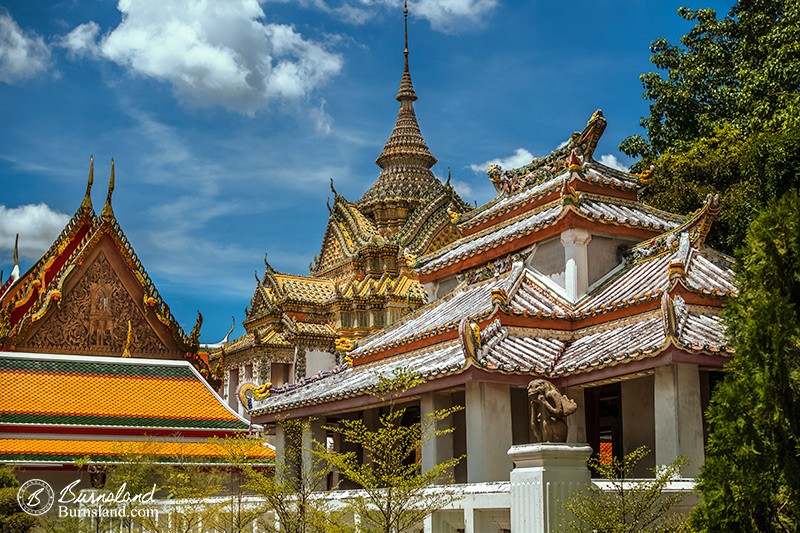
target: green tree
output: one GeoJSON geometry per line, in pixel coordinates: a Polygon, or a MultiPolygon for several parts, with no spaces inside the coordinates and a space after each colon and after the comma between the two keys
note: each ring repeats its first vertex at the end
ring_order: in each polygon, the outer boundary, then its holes
{"type": "Polygon", "coordinates": [[[736,271],[739,294],[729,304],[726,311],[729,338],[737,354],[728,366],[724,380],[714,392],[708,412],[709,436],[705,462],[698,486],[704,501],[692,514],[692,524],[700,531],[796,531],[800,526],[800,384],[800,193],[794,191],[770,205],[752,225],[744,247],[737,255],[736,271]]]}
{"type": "Polygon", "coordinates": [[[464,457],[456,457],[439,463],[427,471],[422,471],[416,459],[424,443],[430,439],[452,432],[453,428],[443,429],[437,424],[462,408],[458,406],[438,410],[421,417],[418,422],[404,423],[407,407],[401,404],[401,396],[423,382],[405,371],[399,371],[389,378],[381,376],[378,386],[372,393],[384,404],[375,429],[369,427],[360,419],[341,419],[337,425],[325,429],[339,433],[344,441],[360,446],[363,451],[363,458],[354,452],[319,451],[318,454],[343,476],[361,487],[363,494],[356,497],[350,502],[351,511],[360,517],[360,530],[387,533],[402,533],[419,525],[426,517],[459,497],[454,492],[442,490],[425,490],[433,485],[453,483],[452,470],[464,457]]]}
{"type": "Polygon", "coordinates": [[[298,533],[344,533],[354,530],[344,524],[344,510],[336,509],[325,499],[329,466],[319,454],[313,454],[314,449],[320,453],[323,444],[311,442],[312,449],[304,449],[302,445],[302,434],[310,429],[311,420],[294,420],[279,421],[283,430],[285,442],[292,444],[285,447],[282,461],[276,464],[274,472],[247,466],[245,472],[248,479],[246,486],[258,496],[264,499],[268,508],[278,521],[279,527],[273,522],[260,524],[260,530],[267,532],[298,533]],[[311,464],[302,465],[304,455],[311,460],[311,464]]]}
{"type": "Polygon", "coordinates": [[[224,498],[222,500],[223,505],[217,507],[212,514],[211,519],[203,522],[204,528],[222,533],[238,533],[244,531],[252,531],[253,525],[266,511],[266,506],[247,497],[253,494],[248,487],[248,478],[245,471],[260,461],[258,450],[265,445],[261,438],[241,434],[236,436],[223,439],[213,438],[209,441],[219,447],[222,453],[222,461],[230,466],[223,470],[222,482],[224,498]]]}
{"type": "Polygon", "coordinates": [[[571,496],[564,508],[576,518],[567,523],[566,531],[578,533],[671,533],[686,531],[685,516],[671,511],[672,507],[679,503],[683,497],[682,493],[665,494],[664,490],[670,481],[679,476],[686,461],[685,457],[679,457],[670,465],[654,468],[654,479],[643,479],[632,481],[633,473],[643,458],[651,452],[643,446],[626,455],[623,459],[613,458],[611,464],[604,464],[597,458],[589,459],[589,467],[611,483],[612,491],[607,491],[593,485],[588,490],[577,492],[571,496]]]}
{"type": "Polygon", "coordinates": [[[0,465],[0,532],[19,533],[24,533],[28,531],[36,525],[37,521],[35,517],[24,512],[19,506],[17,499],[17,495],[20,485],[13,473],[13,469],[8,465],[0,465]]]}
{"type": "Polygon", "coordinates": [[[750,223],[770,199],[800,185],[800,146],[796,141],[800,132],[800,4],[795,0],[739,0],[725,18],[719,19],[715,11],[680,9],[679,15],[696,24],[681,40],[680,47],[660,38],[651,44],[651,61],[660,70],[641,75],[646,99],[650,100],[650,114],[640,120],[648,139],[635,135],[625,139],[619,148],[628,155],[642,158],[634,168],[641,170],[654,164],[656,170],[644,198],[650,204],[668,210],[688,212],[698,207],[707,193],[719,193],[724,210],[710,237],[712,245],[729,252],[742,242],[750,223]]]}

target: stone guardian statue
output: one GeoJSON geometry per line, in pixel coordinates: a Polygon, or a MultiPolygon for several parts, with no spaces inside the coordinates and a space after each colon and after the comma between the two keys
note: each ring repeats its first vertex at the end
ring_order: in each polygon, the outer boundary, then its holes
{"type": "Polygon", "coordinates": [[[565,418],[577,411],[577,405],[573,400],[562,394],[558,390],[551,382],[543,379],[535,379],[529,383],[527,389],[531,410],[531,426],[534,442],[567,442],[568,427],[565,418]]]}

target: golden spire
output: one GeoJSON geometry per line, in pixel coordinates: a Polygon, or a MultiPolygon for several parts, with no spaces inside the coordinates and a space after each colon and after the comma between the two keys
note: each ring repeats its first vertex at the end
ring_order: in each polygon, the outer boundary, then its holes
{"type": "Polygon", "coordinates": [[[404,53],[404,69],[399,90],[396,99],[401,102],[406,101],[412,102],[418,100],[413,87],[410,76],[409,65],[408,24],[408,13],[407,0],[404,0],[404,36],[405,40],[404,53]]]}
{"type": "Polygon", "coordinates": [[[122,355],[123,358],[127,358],[131,357],[131,353],[130,349],[132,341],[132,327],[131,322],[132,321],[128,320],[127,334],[123,352],[122,355]]]}
{"type": "Polygon", "coordinates": [[[19,260],[18,244],[19,240],[19,234],[17,233],[16,235],[14,248],[13,255],[14,266],[18,268],[19,260]]]}
{"type": "Polygon", "coordinates": [[[91,200],[91,189],[93,185],[94,177],[94,166],[93,157],[94,156],[90,155],[90,167],[88,179],[86,192],[83,200],[81,204],[81,211],[88,213],[93,210],[93,206],[91,200]]]}
{"type": "Polygon", "coordinates": [[[417,98],[411,80],[408,59],[409,52],[408,37],[408,5],[404,0],[404,29],[405,45],[404,52],[405,60],[401,82],[396,98],[401,104],[394,127],[376,163],[382,170],[377,180],[357,203],[360,210],[369,215],[385,207],[387,200],[395,203],[400,199],[414,209],[424,198],[434,197],[442,191],[443,185],[433,174],[430,169],[437,161],[430,151],[422,135],[415,113],[413,103],[417,98]]]}
{"type": "Polygon", "coordinates": [[[114,215],[112,207],[112,197],[115,186],[115,163],[113,157],[111,160],[111,173],[109,183],[107,198],[104,206],[102,212],[102,218],[105,220],[110,220],[114,218],[114,215]]]}

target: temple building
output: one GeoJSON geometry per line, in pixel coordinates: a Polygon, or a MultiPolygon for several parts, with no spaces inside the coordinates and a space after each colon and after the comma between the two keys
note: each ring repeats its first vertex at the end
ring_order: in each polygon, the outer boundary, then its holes
{"type": "MultiPolygon", "coordinates": [[[[592,157],[607,123],[598,110],[582,131],[574,133],[566,146],[513,171],[490,166],[488,174],[498,193],[493,200],[456,218],[460,238],[418,258],[413,264],[431,302],[362,340],[349,355],[351,362],[301,384],[272,388],[263,398],[250,401],[252,421],[270,426],[280,419],[311,418],[309,438],[322,442],[338,436],[321,428],[353,416],[373,424],[381,410],[380,401],[369,394],[381,375],[389,376],[400,367],[425,381],[406,395],[408,411],[423,416],[441,408],[458,405],[465,408],[450,418],[454,432],[428,440],[422,450],[422,468],[429,468],[444,458],[467,455],[453,472],[456,482],[473,484],[508,481],[512,465],[507,453],[511,445],[532,442],[527,384],[536,377],[550,381],[578,404],[578,411],[567,419],[570,443],[588,442],[603,461],[645,445],[654,451],[642,467],[667,464],[682,454],[691,460],[684,473],[693,478],[703,463],[705,430],[702,414],[721,368],[733,355],[726,343],[721,308],[734,292],[732,259],[708,247],[704,240],[719,209],[715,197],[689,216],[671,214],[642,204],[638,197],[647,184],[648,173],[635,175],[605,166],[592,157]]],[[[459,514],[448,523],[455,529],[480,522],[459,514]]],[[[507,524],[507,507],[495,519],[507,524]]]]}
{"type": "MultiPolygon", "coordinates": [[[[207,441],[211,437],[225,437],[253,433],[253,426],[224,403],[214,390],[219,385],[198,346],[201,316],[188,336],[171,314],[117,222],[111,203],[115,182],[113,159],[108,194],[100,216],[95,214],[90,197],[95,173],[92,161],[85,195],[80,207],[45,254],[21,276],[15,247],[15,268],[0,290],[0,388],[4,394],[0,416],[0,462],[13,463],[20,478],[41,477],[62,486],[76,478],[76,461],[87,459],[94,465],[124,460],[125,454],[154,455],[159,461],[183,460],[216,464],[226,462],[225,450],[207,441]]],[[[271,466],[275,451],[270,446],[259,446],[252,451],[252,460],[271,466]]]]}
{"type": "Polygon", "coordinates": [[[350,202],[335,190],[332,181],[333,203],[319,253],[311,265],[308,277],[276,272],[265,259],[266,271],[257,285],[244,319],[245,335],[212,352],[212,364],[225,379],[224,392],[232,406],[239,406],[237,391],[244,382],[261,386],[247,393],[259,396],[270,386],[280,386],[310,378],[344,363],[344,354],[353,348],[358,339],[387,326],[426,303],[426,295],[411,264],[420,256],[430,253],[454,241],[460,236],[454,220],[469,209],[449,183],[443,183],[430,171],[436,161],[422,136],[413,105],[417,98],[412,83],[408,61],[407,9],[404,69],[396,98],[400,106],[395,125],[376,163],[381,169],[377,179],[358,201],[350,202]]]}
{"type": "MultiPolygon", "coordinates": [[[[0,352],[0,385],[3,391],[3,409],[0,415],[0,462],[12,464],[19,479],[43,478],[59,489],[82,477],[76,462],[89,460],[93,467],[129,460],[133,457],[151,457],[155,462],[224,465],[234,463],[224,444],[208,439],[215,437],[222,439],[252,432],[252,426],[222,402],[207,382],[189,362],[181,360],[0,352]]],[[[258,439],[247,453],[253,463],[271,468],[275,455],[272,446],[262,445],[258,439]]]]}
{"type": "Polygon", "coordinates": [[[100,216],[96,215],[90,198],[94,178],[94,165],[91,161],[86,193],[80,206],[51,246],[27,272],[19,277],[16,251],[15,268],[0,293],[0,351],[10,351],[118,357],[122,356],[182,360],[188,359],[207,380],[214,381],[207,363],[198,353],[201,316],[190,334],[185,333],[158,292],[117,221],[112,206],[112,196],[115,185],[115,172],[113,159],[107,197],[100,216]]]}

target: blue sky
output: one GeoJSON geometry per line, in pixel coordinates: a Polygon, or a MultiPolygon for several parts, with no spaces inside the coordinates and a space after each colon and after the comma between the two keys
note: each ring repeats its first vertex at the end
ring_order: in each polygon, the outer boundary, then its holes
{"type": "MultiPolygon", "coordinates": [[[[394,100],[402,71],[403,21],[400,0],[205,0],[126,0],[0,1],[0,268],[10,273],[14,233],[20,233],[22,271],[39,257],[79,206],[85,188],[90,153],[95,157],[94,203],[98,212],[104,202],[111,157],[116,157],[115,214],[165,300],[188,332],[198,309],[204,314],[203,342],[216,342],[236,316],[236,335],[255,286],[254,271],[263,274],[263,253],[277,270],[305,275],[320,245],[328,214],[325,204],[331,177],[342,195],[355,202],[379,174],[374,162],[393,126],[399,104],[394,100]]],[[[651,69],[648,44],[660,36],[674,42],[691,27],[677,15],[678,6],[711,7],[725,15],[733,2],[705,0],[663,1],[411,0],[410,5],[410,69],[419,100],[414,104],[423,134],[438,162],[433,171],[443,178],[449,169],[465,201],[483,203],[494,195],[483,171],[490,160],[516,167],[550,151],[582,127],[595,109],[602,108],[609,125],[594,157],[625,165],[633,163],[616,150],[623,137],[642,132],[637,122],[647,111],[638,75],[651,69]]]]}

